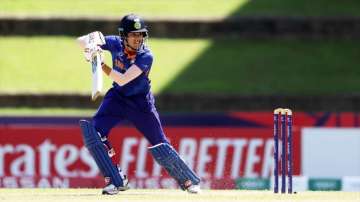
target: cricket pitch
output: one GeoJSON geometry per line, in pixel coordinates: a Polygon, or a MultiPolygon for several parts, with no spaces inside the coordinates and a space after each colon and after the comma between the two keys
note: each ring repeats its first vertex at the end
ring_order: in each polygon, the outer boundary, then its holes
{"type": "Polygon", "coordinates": [[[18,189],[4,189],[0,189],[0,201],[15,202],[67,202],[105,202],[109,201],[124,202],[188,202],[192,201],[197,202],[230,202],[234,201],[241,202],[273,202],[280,201],[303,202],[307,201],[315,202],[319,201],[334,202],[360,202],[360,192],[329,192],[325,191],[311,192],[311,191],[294,194],[275,194],[271,191],[256,191],[234,190],[203,190],[201,194],[196,195],[175,189],[158,189],[154,190],[150,189],[132,189],[127,191],[121,192],[117,195],[101,195],[101,189],[48,189],[36,188],[32,189],[28,188],[18,189]]]}

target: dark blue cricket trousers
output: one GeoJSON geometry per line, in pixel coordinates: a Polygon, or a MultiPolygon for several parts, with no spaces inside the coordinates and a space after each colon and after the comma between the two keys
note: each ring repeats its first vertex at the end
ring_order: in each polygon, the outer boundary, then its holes
{"type": "Polygon", "coordinates": [[[135,95],[129,96],[125,96],[118,92],[115,88],[111,88],[106,94],[98,110],[93,118],[93,123],[96,130],[100,133],[102,137],[108,136],[111,129],[117,124],[121,121],[126,119],[132,123],[145,137],[149,141],[151,145],[155,145],[161,143],[168,142],[163,131],[159,117],[156,109],[154,103],[154,98],[151,92],[144,94],[135,95]]]}

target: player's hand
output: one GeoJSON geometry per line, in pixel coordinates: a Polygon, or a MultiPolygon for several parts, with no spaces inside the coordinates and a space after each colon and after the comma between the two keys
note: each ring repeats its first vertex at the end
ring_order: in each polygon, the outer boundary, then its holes
{"type": "Polygon", "coordinates": [[[91,62],[92,62],[94,57],[95,57],[98,52],[100,56],[101,62],[103,62],[104,58],[103,51],[99,45],[95,44],[89,44],[85,47],[84,52],[84,54],[86,61],[91,62]]]}
{"type": "Polygon", "coordinates": [[[100,53],[102,59],[103,57],[103,51],[100,46],[106,44],[105,38],[104,37],[102,33],[98,31],[95,31],[88,34],[77,38],[77,40],[82,48],[84,49],[84,54],[86,61],[91,62],[96,54],[99,53],[100,53]]]}
{"type": "Polygon", "coordinates": [[[95,31],[88,34],[78,37],[77,40],[78,44],[82,47],[80,48],[85,48],[85,47],[90,45],[88,44],[93,44],[102,45],[106,44],[105,38],[103,34],[102,33],[98,31],[95,31]]]}

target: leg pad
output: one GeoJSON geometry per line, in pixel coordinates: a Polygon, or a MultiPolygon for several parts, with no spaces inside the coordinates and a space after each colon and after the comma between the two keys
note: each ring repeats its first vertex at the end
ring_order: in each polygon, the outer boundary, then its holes
{"type": "Polygon", "coordinates": [[[104,177],[110,177],[110,179],[111,183],[115,185],[116,187],[120,187],[123,186],[123,181],[119,174],[118,170],[114,164],[112,162],[105,148],[105,147],[101,141],[100,137],[91,122],[90,122],[86,120],[80,120],[79,124],[82,130],[83,137],[84,143],[87,148],[94,159],[96,163],[104,177]]]}
{"type": "Polygon", "coordinates": [[[189,185],[194,184],[192,185],[197,185],[200,183],[200,179],[185,163],[180,157],[176,151],[172,146],[167,143],[162,143],[160,144],[159,144],[149,148],[150,151],[152,155],[157,162],[158,163],[165,168],[170,175],[175,179],[183,190],[185,190],[189,185]]]}

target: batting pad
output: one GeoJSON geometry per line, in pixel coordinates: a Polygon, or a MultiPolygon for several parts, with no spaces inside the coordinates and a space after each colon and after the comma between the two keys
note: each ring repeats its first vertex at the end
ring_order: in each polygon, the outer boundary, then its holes
{"type": "Polygon", "coordinates": [[[197,185],[200,183],[200,179],[185,163],[180,157],[173,147],[167,143],[162,143],[148,148],[156,161],[167,170],[167,171],[178,183],[183,190],[185,190],[188,185],[187,182],[189,180],[193,183],[191,184],[197,185]]]}
{"type": "Polygon", "coordinates": [[[80,120],[79,123],[82,130],[83,137],[84,143],[87,148],[94,159],[96,163],[104,177],[110,177],[111,181],[111,183],[117,187],[122,187],[123,185],[123,181],[119,174],[119,172],[115,165],[114,166],[101,140],[94,127],[89,121],[85,120],[80,120]]]}

